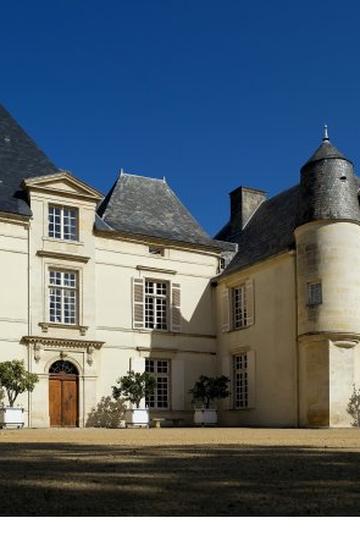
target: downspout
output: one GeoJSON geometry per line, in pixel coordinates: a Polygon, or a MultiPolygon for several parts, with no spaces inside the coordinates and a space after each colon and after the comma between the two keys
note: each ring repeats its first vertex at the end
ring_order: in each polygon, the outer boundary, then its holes
{"type": "MultiPolygon", "coordinates": [[[[31,263],[31,222],[32,218],[30,218],[28,225],[28,318],[28,336],[32,335],[32,308],[31,303],[32,299],[31,288],[31,272],[32,268],[31,263]]],[[[28,391],[28,423],[29,427],[32,427],[32,393],[28,391]]],[[[32,350],[33,344],[28,343],[27,347],[28,349],[27,353],[28,357],[28,369],[31,374],[32,372],[32,350]]]]}
{"type": "Polygon", "coordinates": [[[296,390],[296,417],[297,427],[300,427],[300,377],[299,354],[298,327],[298,291],[297,284],[298,286],[297,265],[297,251],[295,248],[293,252],[294,262],[295,290],[295,321],[296,359],[296,384],[295,382],[296,390]]]}

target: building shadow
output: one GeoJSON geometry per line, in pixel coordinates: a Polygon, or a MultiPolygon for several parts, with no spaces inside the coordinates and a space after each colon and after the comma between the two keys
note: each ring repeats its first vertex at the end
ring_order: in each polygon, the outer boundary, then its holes
{"type": "Polygon", "coordinates": [[[219,445],[153,446],[90,445],[49,443],[14,443],[0,443],[0,516],[212,516],[335,516],[360,514],[360,454],[358,450],[324,449],[300,447],[219,445]]]}

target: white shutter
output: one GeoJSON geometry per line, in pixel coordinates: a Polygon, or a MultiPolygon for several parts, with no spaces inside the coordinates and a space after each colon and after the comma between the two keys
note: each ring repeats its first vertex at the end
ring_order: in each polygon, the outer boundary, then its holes
{"type": "Polygon", "coordinates": [[[144,328],[144,317],[145,319],[144,310],[144,302],[145,304],[144,295],[144,279],[140,278],[133,278],[132,283],[132,289],[133,293],[132,297],[133,305],[133,329],[140,329],[144,328]]]}
{"type": "Polygon", "coordinates": [[[131,357],[129,360],[129,370],[133,371],[136,373],[143,373],[145,370],[145,358],[139,357],[131,357]]]}
{"type": "Polygon", "coordinates": [[[245,285],[245,293],[246,317],[246,326],[249,326],[254,324],[254,293],[253,280],[251,279],[247,279],[245,285]]]}
{"type": "Polygon", "coordinates": [[[249,391],[248,394],[248,408],[255,408],[256,398],[256,370],[255,351],[248,351],[247,354],[248,376],[249,391]]]}
{"type": "Polygon", "coordinates": [[[181,288],[180,284],[176,283],[171,283],[171,330],[174,332],[181,332],[181,288]]]}
{"type": "Polygon", "coordinates": [[[230,300],[229,296],[231,290],[226,287],[225,288],[224,290],[221,294],[221,330],[224,334],[224,332],[228,332],[230,329],[230,300]]]}

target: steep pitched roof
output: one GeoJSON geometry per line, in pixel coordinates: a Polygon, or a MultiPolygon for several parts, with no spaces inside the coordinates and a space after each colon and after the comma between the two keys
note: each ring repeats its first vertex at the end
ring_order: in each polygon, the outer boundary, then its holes
{"type": "Polygon", "coordinates": [[[228,225],[221,230],[216,237],[221,240],[237,242],[238,246],[238,250],[235,256],[225,270],[222,275],[226,275],[242,268],[253,264],[290,248],[294,245],[294,237],[293,233],[296,226],[297,211],[300,191],[300,186],[297,185],[281,193],[262,203],[250,221],[243,230],[239,232],[237,236],[229,238],[228,234],[230,229],[228,225]]]}
{"type": "Polygon", "coordinates": [[[31,215],[31,211],[27,202],[25,193],[21,188],[22,181],[26,178],[51,174],[58,172],[59,170],[37,146],[34,142],[17,123],[7,111],[0,104],[0,211],[24,215],[27,216],[31,215]]]}
{"type": "Polygon", "coordinates": [[[303,167],[305,167],[310,164],[320,160],[327,159],[343,159],[349,161],[328,139],[325,139],[320,145],[312,155],[307,161],[303,167]]]}
{"type": "MultiPolygon", "coordinates": [[[[165,180],[156,179],[135,175],[122,173],[98,209],[99,214],[105,223],[115,231],[127,233],[212,247],[221,248],[224,244],[212,239],[201,227],[180,201],[165,180]]],[[[226,248],[231,250],[233,246],[226,244],[226,248]]]]}

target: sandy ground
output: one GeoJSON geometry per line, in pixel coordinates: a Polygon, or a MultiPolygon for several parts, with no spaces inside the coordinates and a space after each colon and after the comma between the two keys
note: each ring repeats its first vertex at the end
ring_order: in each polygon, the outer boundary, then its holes
{"type": "Polygon", "coordinates": [[[354,429],[313,430],[229,428],[163,428],[146,430],[100,430],[94,429],[0,430],[0,515],[114,515],[118,516],[139,515],[207,516],[218,515],[360,515],[360,430],[354,429]]]}

